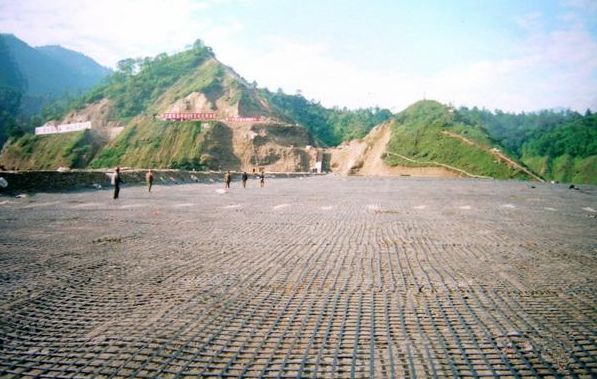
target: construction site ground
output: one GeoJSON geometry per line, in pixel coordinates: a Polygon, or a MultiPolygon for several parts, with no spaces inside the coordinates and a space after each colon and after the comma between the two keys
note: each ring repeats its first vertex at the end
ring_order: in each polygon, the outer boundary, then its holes
{"type": "Polygon", "coordinates": [[[143,187],[122,187],[120,199],[114,201],[109,190],[29,195],[21,198],[0,196],[0,377],[72,378],[97,377],[173,378],[194,377],[304,377],[318,378],[469,377],[597,377],[597,188],[588,186],[577,190],[561,185],[469,179],[326,177],[267,180],[263,189],[254,178],[244,190],[237,179],[226,193],[222,183],[155,186],[151,194],[143,187]]]}

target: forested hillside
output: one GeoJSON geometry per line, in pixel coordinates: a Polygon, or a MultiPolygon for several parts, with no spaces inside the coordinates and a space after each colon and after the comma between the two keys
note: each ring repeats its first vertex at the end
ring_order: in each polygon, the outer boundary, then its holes
{"type": "Polygon", "coordinates": [[[102,66],[83,54],[57,46],[48,46],[33,48],[11,34],[0,34],[0,147],[10,135],[20,135],[34,125],[47,119],[47,111],[40,117],[40,112],[49,104],[53,109],[59,104],[67,102],[66,98],[72,98],[80,95],[110,74],[110,70],[102,66]]]}
{"type": "MultiPolygon", "coordinates": [[[[32,114],[37,112],[51,100],[62,97],[68,94],[77,94],[88,89],[110,73],[109,69],[102,67],[90,58],[80,53],[57,46],[50,46],[33,48],[13,35],[9,34],[0,34],[0,39],[4,47],[4,51],[8,56],[5,60],[10,60],[22,79],[20,90],[22,90],[23,100],[21,111],[27,114],[32,114]]],[[[10,74],[4,68],[0,68],[0,74],[10,74]]]]}
{"type": "MultiPolygon", "coordinates": [[[[57,45],[35,47],[36,50],[49,58],[61,64],[68,69],[67,73],[74,76],[76,80],[72,89],[79,90],[85,90],[91,88],[104,78],[111,73],[111,70],[100,65],[92,59],[78,52],[61,47],[57,45]]],[[[72,88],[66,88],[67,92],[72,88]]]]}
{"type": "Polygon", "coordinates": [[[263,89],[264,96],[279,109],[281,113],[305,126],[319,141],[328,146],[335,146],[343,142],[364,137],[374,127],[390,119],[392,114],[388,109],[368,108],[353,110],[335,108],[329,109],[316,102],[308,100],[301,95],[288,95],[280,91],[273,93],[263,89]]]}
{"type": "Polygon", "coordinates": [[[0,34],[0,147],[3,145],[7,138],[13,131],[17,129],[19,125],[17,117],[18,114],[25,82],[18,68],[17,64],[11,56],[9,47],[0,34]]]}
{"type": "MultiPolygon", "coordinates": [[[[54,102],[45,108],[38,119],[39,125],[48,120],[62,119],[68,112],[81,110],[88,105],[106,99],[110,101],[110,119],[125,124],[140,116],[152,119],[166,104],[178,101],[193,92],[202,92],[215,108],[215,100],[226,94],[233,94],[227,97],[226,102],[240,104],[240,111],[246,115],[259,116],[273,115],[276,119],[305,127],[321,145],[334,146],[342,142],[364,137],[373,127],[389,119],[393,115],[388,110],[376,108],[353,110],[333,108],[329,109],[300,95],[288,95],[281,92],[273,93],[265,89],[257,89],[238,76],[229,68],[216,61],[211,49],[198,40],[192,48],[174,55],[161,54],[153,58],[126,59],[119,62],[117,71],[109,78],[82,96],[72,100],[54,102]],[[266,101],[269,107],[265,109],[260,102],[266,101]]],[[[117,147],[108,147],[100,152],[93,165],[113,165],[126,155],[127,147],[122,144],[132,143],[128,131],[117,140],[124,141],[117,147]]],[[[163,130],[163,123],[156,120],[145,120],[139,124],[153,127],[144,131],[145,139],[161,140],[157,131],[163,130]]],[[[127,163],[142,162],[151,163],[150,150],[134,153],[135,160],[126,159],[127,163]]],[[[196,154],[176,152],[172,161],[166,164],[170,167],[179,167],[179,160],[174,159],[181,154],[194,163],[198,161],[196,154]]],[[[165,150],[176,151],[175,145],[165,150]]],[[[26,140],[32,144],[36,140],[26,140]]]]}
{"type": "Polygon", "coordinates": [[[491,112],[487,110],[460,108],[457,114],[460,120],[473,124],[482,125],[495,140],[509,152],[519,159],[535,172],[545,178],[564,182],[591,183],[597,184],[597,115],[587,111],[584,115],[570,111],[543,111],[535,113],[528,113],[516,114],[499,111],[491,112]]]}
{"type": "MultiPolygon", "coordinates": [[[[118,69],[109,79],[74,102],[71,107],[78,108],[103,98],[108,98],[113,102],[115,111],[114,117],[124,119],[132,117],[149,110],[149,106],[155,102],[164,92],[178,80],[213,55],[208,48],[197,47],[171,56],[160,54],[154,58],[128,59],[123,60],[118,63],[118,69]]],[[[204,72],[197,75],[208,86],[219,73],[213,72],[204,72]]]]}
{"type": "Polygon", "coordinates": [[[386,162],[391,165],[401,165],[418,167],[433,166],[441,166],[446,167],[473,175],[504,179],[529,179],[533,177],[514,161],[494,149],[495,142],[480,125],[466,121],[459,117],[453,108],[446,106],[435,101],[426,100],[417,102],[397,115],[391,123],[392,135],[386,150],[386,162]]]}

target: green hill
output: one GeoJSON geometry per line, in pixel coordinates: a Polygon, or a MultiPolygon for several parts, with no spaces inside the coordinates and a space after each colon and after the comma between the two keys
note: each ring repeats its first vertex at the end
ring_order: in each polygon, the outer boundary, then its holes
{"type": "Polygon", "coordinates": [[[203,123],[198,121],[190,122],[172,122],[156,119],[156,115],[166,111],[171,104],[183,101],[194,94],[201,94],[206,103],[189,111],[218,112],[232,116],[276,116],[257,97],[256,92],[231,70],[217,61],[209,48],[199,45],[194,48],[172,56],[161,55],[152,60],[132,61],[123,62],[118,73],[105,85],[97,88],[84,98],[85,103],[105,98],[110,100],[114,107],[113,118],[127,125],[122,134],[102,150],[90,164],[91,167],[110,167],[118,164],[137,167],[202,168],[214,168],[224,163],[228,167],[237,164],[230,146],[232,133],[226,125],[219,122],[203,123]]]}
{"type": "Polygon", "coordinates": [[[559,126],[539,135],[535,135],[522,145],[522,161],[546,178],[569,183],[586,183],[597,184],[597,115],[589,114],[584,117],[577,117],[559,126]]]}
{"type": "Polygon", "coordinates": [[[498,111],[492,112],[486,110],[462,108],[458,111],[459,116],[468,123],[483,125],[491,136],[496,140],[511,154],[546,179],[572,183],[586,183],[597,184],[597,115],[587,111],[584,115],[568,110],[563,111],[545,110],[540,112],[515,114],[498,111]]]}
{"type": "Polygon", "coordinates": [[[314,101],[309,101],[299,94],[295,95],[284,94],[281,90],[274,93],[267,90],[262,90],[264,96],[283,114],[290,119],[295,120],[306,127],[319,141],[328,146],[335,146],[343,142],[365,137],[370,130],[391,118],[392,114],[389,110],[376,107],[353,110],[335,108],[329,109],[314,101]]]}
{"type": "MultiPolygon", "coordinates": [[[[84,119],[92,120],[96,134],[107,134],[112,127],[125,128],[116,138],[97,149],[89,140],[83,139],[77,147],[86,154],[79,159],[71,159],[72,167],[111,167],[117,165],[148,167],[199,169],[212,168],[238,168],[265,164],[275,167],[278,161],[289,161],[283,168],[309,170],[309,157],[302,149],[314,141],[303,128],[294,126],[295,122],[278,111],[259,91],[231,69],[218,61],[210,48],[198,41],[192,48],[171,56],[161,54],[154,58],[129,59],[119,62],[118,71],[107,80],[70,104],[66,109],[56,111],[50,118],[62,122],[84,119]],[[201,121],[175,122],[161,120],[158,115],[170,112],[217,114],[217,120],[207,122],[201,121]],[[259,122],[239,123],[226,120],[241,117],[260,118],[259,122]]],[[[40,159],[25,159],[19,163],[18,156],[27,157],[28,152],[43,157],[43,167],[54,167],[65,162],[63,158],[69,156],[66,151],[55,152],[55,144],[41,141],[64,140],[64,147],[73,142],[70,135],[59,136],[27,136],[12,142],[3,155],[2,162],[6,167],[27,168],[39,163],[40,159]]]]}
{"type": "Polygon", "coordinates": [[[22,170],[56,169],[60,167],[81,168],[86,167],[93,157],[105,142],[105,138],[93,131],[86,130],[77,132],[40,136],[35,136],[31,134],[27,134],[6,146],[3,151],[1,163],[8,168],[18,168],[22,170]]]}
{"type": "Polygon", "coordinates": [[[399,114],[391,123],[392,135],[386,149],[386,163],[393,166],[397,165],[410,166],[431,166],[442,165],[449,166],[473,175],[504,179],[529,179],[533,177],[524,172],[523,168],[495,149],[495,144],[483,128],[478,125],[467,123],[459,119],[457,111],[434,101],[419,101],[399,114]]]}

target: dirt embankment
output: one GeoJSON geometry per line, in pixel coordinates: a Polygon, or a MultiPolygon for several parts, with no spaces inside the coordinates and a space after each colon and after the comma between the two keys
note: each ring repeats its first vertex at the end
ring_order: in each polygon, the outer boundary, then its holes
{"type": "Polygon", "coordinates": [[[52,124],[66,124],[71,123],[91,121],[91,125],[94,130],[108,140],[114,139],[123,129],[124,125],[117,121],[113,121],[113,105],[111,101],[107,99],[103,99],[98,102],[90,104],[81,110],[73,111],[66,115],[63,119],[50,122],[52,124]]]}
{"type": "MultiPolygon", "coordinates": [[[[264,116],[260,114],[242,114],[239,109],[239,103],[230,103],[227,95],[212,99],[200,92],[194,92],[170,104],[165,104],[163,109],[167,112],[216,112],[222,119],[217,133],[213,131],[213,123],[205,120],[202,134],[192,137],[188,136],[174,135],[173,138],[208,138],[209,142],[204,148],[203,155],[211,159],[212,163],[205,166],[209,169],[225,169],[250,171],[254,168],[272,172],[298,172],[308,171],[315,166],[317,153],[306,147],[315,143],[305,128],[278,121],[272,116],[264,116]],[[247,117],[260,116],[259,121],[225,119],[238,116],[247,117]]],[[[97,141],[100,150],[123,129],[111,121],[112,106],[109,100],[104,100],[89,105],[81,110],[68,114],[63,120],[55,121],[56,124],[87,121],[92,121],[93,139],[97,141]]],[[[5,167],[21,169],[38,169],[47,167],[24,166],[17,163],[5,164],[5,167]]],[[[70,165],[68,162],[46,168],[56,168],[70,165]]],[[[164,161],[157,157],[157,168],[164,161]]],[[[140,167],[133,163],[121,163],[125,165],[140,167]]]]}
{"type": "Polygon", "coordinates": [[[257,105],[246,111],[240,101],[233,102],[229,100],[236,97],[233,89],[229,88],[211,98],[200,92],[193,92],[185,97],[170,104],[163,104],[165,112],[216,112],[228,131],[225,140],[212,140],[213,144],[231,147],[223,153],[221,148],[216,166],[231,168],[243,171],[251,171],[260,168],[275,172],[308,171],[315,166],[316,153],[307,149],[307,145],[313,145],[313,140],[305,128],[287,124],[276,119],[271,113],[271,107],[261,98],[255,94],[254,99],[257,105]],[[224,120],[225,117],[261,117],[261,121],[246,121],[224,120]]]}
{"type": "Polygon", "coordinates": [[[385,163],[383,158],[388,143],[391,137],[391,130],[389,124],[383,124],[376,127],[362,140],[354,140],[335,149],[330,149],[331,157],[331,167],[332,171],[344,175],[381,176],[410,176],[433,177],[456,177],[463,175],[443,167],[419,167],[397,166],[390,166],[385,163]]]}

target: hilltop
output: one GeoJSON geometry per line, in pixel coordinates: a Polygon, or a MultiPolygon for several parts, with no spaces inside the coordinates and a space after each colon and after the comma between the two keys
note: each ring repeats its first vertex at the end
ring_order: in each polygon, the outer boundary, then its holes
{"type": "Polygon", "coordinates": [[[108,167],[119,165],[138,167],[152,167],[198,169],[248,169],[259,166],[270,170],[307,171],[314,163],[317,152],[306,147],[316,144],[308,131],[280,112],[262,96],[258,90],[230,68],[218,61],[210,48],[198,41],[193,48],[172,56],[161,54],[154,58],[130,59],[119,62],[119,70],[106,81],[78,99],[66,111],[56,114],[49,124],[58,124],[91,121],[92,129],[73,133],[42,136],[26,135],[13,141],[4,148],[1,162],[6,167],[24,169],[54,169],[61,166],[76,167],[108,167]],[[196,114],[209,116],[208,119],[197,118],[192,120],[176,121],[163,117],[167,114],[196,114]]]}
{"type": "Polygon", "coordinates": [[[434,101],[427,100],[418,102],[409,107],[386,123],[376,128],[362,141],[354,141],[333,151],[332,156],[332,167],[343,173],[363,175],[405,175],[428,176],[459,176],[497,178],[502,179],[541,179],[514,158],[509,156],[500,150],[495,142],[481,126],[460,120],[457,110],[434,101]]]}

